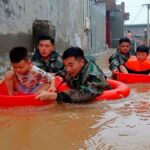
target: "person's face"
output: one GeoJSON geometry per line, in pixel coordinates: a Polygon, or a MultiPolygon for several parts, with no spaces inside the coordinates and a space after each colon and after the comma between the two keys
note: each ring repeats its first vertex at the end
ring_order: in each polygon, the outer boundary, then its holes
{"type": "Polygon", "coordinates": [[[129,51],[131,47],[131,44],[127,42],[123,42],[119,45],[119,49],[120,53],[127,54],[129,51]]]}
{"type": "Polygon", "coordinates": [[[27,60],[29,61],[23,60],[19,61],[21,62],[16,63],[12,63],[12,65],[14,72],[15,72],[22,75],[26,73],[30,70],[31,66],[31,61],[27,60]]]}
{"type": "Polygon", "coordinates": [[[65,68],[68,74],[69,74],[73,77],[75,77],[81,70],[85,63],[85,60],[83,59],[79,59],[74,57],[70,57],[64,60],[64,62],[65,68]]]}
{"type": "Polygon", "coordinates": [[[136,56],[139,61],[145,61],[147,59],[148,55],[146,52],[136,52],[136,56]]]}
{"type": "Polygon", "coordinates": [[[40,40],[38,46],[39,51],[42,57],[45,59],[49,58],[54,49],[54,45],[52,44],[50,40],[40,40]]]}

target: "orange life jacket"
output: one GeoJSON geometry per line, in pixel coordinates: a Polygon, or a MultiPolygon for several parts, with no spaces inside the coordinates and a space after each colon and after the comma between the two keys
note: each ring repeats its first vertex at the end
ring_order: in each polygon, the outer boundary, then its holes
{"type": "Polygon", "coordinates": [[[138,61],[136,57],[132,58],[130,58],[125,64],[126,68],[132,71],[134,71],[138,73],[138,72],[141,73],[139,72],[149,71],[150,73],[150,61],[148,59],[144,61],[140,62],[142,61],[138,61]]]}

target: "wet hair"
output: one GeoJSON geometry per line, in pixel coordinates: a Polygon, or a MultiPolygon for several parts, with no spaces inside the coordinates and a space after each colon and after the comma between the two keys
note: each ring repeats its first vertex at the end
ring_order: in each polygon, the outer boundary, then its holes
{"type": "Polygon", "coordinates": [[[15,47],[10,51],[10,55],[9,55],[11,63],[18,63],[22,60],[28,60],[29,58],[27,49],[24,47],[15,47]]]}
{"type": "Polygon", "coordinates": [[[148,47],[144,45],[141,45],[137,47],[136,52],[144,52],[148,54],[149,54],[149,48],[148,47]]]}
{"type": "Polygon", "coordinates": [[[67,49],[66,49],[63,54],[62,57],[63,61],[64,60],[70,57],[74,57],[78,59],[84,59],[84,53],[82,49],[78,47],[71,47],[67,49]]]}
{"type": "Polygon", "coordinates": [[[53,46],[55,42],[54,40],[51,36],[43,34],[44,35],[40,35],[38,39],[38,45],[40,41],[45,40],[49,40],[53,46]]]}
{"type": "Polygon", "coordinates": [[[119,45],[123,43],[123,42],[127,42],[127,43],[131,44],[131,42],[129,38],[125,37],[121,38],[119,41],[119,45]]]}

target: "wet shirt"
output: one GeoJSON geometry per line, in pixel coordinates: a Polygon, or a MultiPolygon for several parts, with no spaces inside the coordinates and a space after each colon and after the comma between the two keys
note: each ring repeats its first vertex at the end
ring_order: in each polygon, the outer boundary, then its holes
{"type": "Polygon", "coordinates": [[[62,92],[58,93],[57,100],[57,102],[77,103],[87,102],[92,100],[95,99],[96,96],[103,93],[104,90],[107,83],[106,84],[106,79],[104,74],[96,64],[91,61],[87,61],[86,63],[80,72],[76,77],[72,77],[67,74],[66,73],[65,77],[64,77],[68,84],[71,88],[71,89],[64,92],[62,92]]]}
{"type": "Polygon", "coordinates": [[[54,76],[53,76],[49,73],[47,73],[41,69],[33,65],[30,71],[30,72],[27,73],[23,75],[19,74],[16,73],[16,75],[21,85],[22,84],[24,87],[29,88],[33,88],[38,84],[41,82],[50,83],[53,78],[54,80],[54,76]]]}
{"type": "Polygon", "coordinates": [[[58,74],[57,73],[64,69],[64,66],[61,58],[56,51],[53,51],[51,55],[51,56],[47,62],[43,60],[38,50],[36,50],[32,57],[32,61],[34,65],[42,69],[47,72],[54,73],[58,74]]]}
{"type": "Polygon", "coordinates": [[[128,60],[131,55],[133,55],[131,51],[130,51],[128,55],[127,56],[123,54],[122,54],[119,52],[117,52],[110,57],[109,60],[109,68],[112,72],[114,69],[118,69],[119,71],[119,66],[122,65],[124,65],[127,60],[128,60]]]}

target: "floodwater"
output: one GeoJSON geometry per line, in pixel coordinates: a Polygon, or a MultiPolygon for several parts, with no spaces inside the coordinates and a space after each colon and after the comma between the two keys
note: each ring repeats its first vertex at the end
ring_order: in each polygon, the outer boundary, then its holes
{"type": "Polygon", "coordinates": [[[150,84],[135,84],[131,85],[128,85],[132,88],[131,93],[128,98],[126,98],[114,101],[101,101],[89,104],[60,104],[62,105],[55,104],[38,108],[32,107],[20,108],[0,109],[0,149],[3,150],[149,150],[150,148],[150,89],[150,84]]]}

